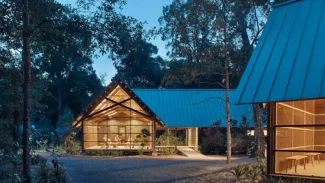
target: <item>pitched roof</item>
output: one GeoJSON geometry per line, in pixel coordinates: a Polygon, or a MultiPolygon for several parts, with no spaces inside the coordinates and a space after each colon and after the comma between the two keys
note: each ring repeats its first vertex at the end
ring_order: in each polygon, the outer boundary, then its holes
{"type": "MultiPolygon", "coordinates": [[[[75,127],[79,127],[81,125],[81,121],[93,115],[96,113],[101,113],[107,110],[103,109],[94,113],[94,114],[91,114],[94,110],[102,101],[106,101],[107,96],[116,88],[119,87],[124,91],[130,96],[130,100],[132,98],[141,108],[153,118],[157,120],[163,127],[165,125],[164,124],[155,113],[151,111],[147,105],[137,97],[135,93],[124,83],[118,80],[118,81],[113,82],[106,87],[95,99],[92,103],[90,103],[84,111],[80,114],[78,116],[71,124],[71,126],[75,127]]],[[[119,104],[114,104],[116,105],[112,105],[108,108],[118,105],[119,104]]],[[[125,100],[126,101],[129,99],[125,100]]]]}
{"type": "Polygon", "coordinates": [[[238,87],[235,102],[241,104],[250,103],[283,101],[322,98],[325,97],[325,38],[325,0],[296,0],[276,6],[273,10],[265,27],[262,35],[253,53],[238,87]]]}
{"type": "MultiPolygon", "coordinates": [[[[208,127],[219,120],[222,120],[221,127],[226,127],[225,96],[225,90],[199,89],[133,89],[134,93],[163,121],[167,127],[208,127]]],[[[253,109],[252,105],[242,105],[238,106],[233,102],[231,102],[230,110],[231,112],[231,119],[234,119],[238,121],[242,121],[242,115],[246,116],[250,126],[253,126],[253,109]]],[[[230,90],[230,97],[235,94],[235,90],[230,90]]]]}

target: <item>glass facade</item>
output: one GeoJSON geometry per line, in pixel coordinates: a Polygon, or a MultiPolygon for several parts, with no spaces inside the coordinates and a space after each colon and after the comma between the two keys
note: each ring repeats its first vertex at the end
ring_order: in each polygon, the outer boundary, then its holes
{"type": "Polygon", "coordinates": [[[285,174],[306,176],[325,177],[325,104],[325,100],[307,100],[309,101],[304,101],[282,102],[276,103],[275,121],[273,125],[274,141],[274,172],[278,174],[285,174]]]}
{"type": "Polygon", "coordinates": [[[119,86],[113,90],[90,114],[88,118],[83,122],[84,144],[84,149],[100,149],[123,150],[152,149],[153,121],[148,116],[148,114],[119,86]]]}

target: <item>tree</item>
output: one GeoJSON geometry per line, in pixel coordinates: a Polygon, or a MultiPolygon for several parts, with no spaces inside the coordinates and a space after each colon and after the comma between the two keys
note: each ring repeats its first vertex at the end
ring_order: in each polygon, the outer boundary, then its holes
{"type": "Polygon", "coordinates": [[[227,38],[228,30],[228,24],[227,9],[225,1],[223,0],[222,4],[223,12],[223,33],[224,41],[223,39],[224,44],[225,66],[225,72],[226,98],[226,111],[227,131],[227,163],[230,164],[232,163],[231,157],[232,153],[231,132],[231,126],[230,107],[229,87],[229,69],[228,50],[228,36],[227,38]]]}
{"type": "Polygon", "coordinates": [[[31,82],[31,71],[30,66],[31,68],[30,53],[30,33],[31,27],[30,29],[29,10],[29,1],[27,0],[23,0],[22,8],[23,14],[23,51],[22,56],[23,54],[23,60],[22,60],[24,68],[24,85],[23,89],[24,97],[23,102],[24,100],[23,109],[23,174],[25,181],[25,182],[29,183],[30,181],[30,144],[29,140],[30,126],[30,104],[31,82]]]}
{"type": "MultiPolygon", "coordinates": [[[[62,84],[56,84],[64,79],[64,85],[69,85],[69,82],[74,81],[68,92],[67,97],[77,94],[82,94],[79,101],[86,95],[88,99],[97,94],[99,80],[91,66],[91,58],[94,54],[94,50],[98,49],[103,53],[109,52],[112,58],[116,52],[120,51],[121,46],[128,43],[124,41],[124,37],[132,36],[137,21],[133,18],[124,16],[116,12],[115,5],[123,1],[118,0],[106,1],[100,1],[99,7],[94,14],[84,15],[70,7],[64,6],[55,1],[35,0],[2,0],[0,4],[1,13],[0,44],[5,47],[7,51],[12,50],[19,53],[16,57],[22,55],[23,75],[24,82],[23,87],[23,121],[24,125],[23,136],[23,172],[26,182],[30,182],[30,147],[29,136],[31,114],[39,112],[32,110],[31,95],[35,87],[31,88],[32,75],[39,79],[48,79],[47,77],[50,72],[42,70],[44,65],[50,61],[63,63],[70,66],[67,70],[63,68],[54,69],[54,67],[60,65],[51,63],[54,75],[53,80],[48,80],[47,86],[52,93],[51,86],[62,86],[62,84]],[[79,80],[83,77],[87,78],[85,84],[79,80]],[[85,61],[77,65],[80,60],[85,61]],[[35,75],[31,72],[31,67],[34,71],[35,75]],[[50,82],[56,80],[55,84],[50,82]],[[88,88],[81,92],[84,88],[88,88]],[[86,87],[80,87],[86,85],[86,87]]],[[[58,102],[57,107],[58,117],[63,106],[58,102]]],[[[36,98],[39,102],[44,99],[36,98]]],[[[57,92],[56,92],[59,97],[61,92],[57,92]]],[[[15,121],[17,121],[17,115],[15,115],[15,121]]],[[[7,109],[8,105],[4,107],[0,107],[7,109]]]]}
{"type": "MultiPolygon", "coordinates": [[[[163,14],[160,20],[163,26],[160,32],[164,39],[168,41],[167,46],[171,48],[170,56],[173,61],[172,65],[180,64],[176,71],[170,72],[174,75],[167,74],[168,80],[163,80],[171,83],[181,83],[182,79],[186,77],[190,79],[186,83],[204,83],[204,82],[216,84],[218,88],[226,88],[228,83],[230,88],[236,88],[244,71],[256,43],[263,29],[267,17],[271,8],[271,3],[265,0],[234,1],[220,0],[174,0],[171,5],[164,7],[163,14]],[[193,62],[202,65],[211,65],[210,69],[195,69],[193,62]],[[228,74],[224,72],[225,66],[228,67],[228,74]],[[182,65],[189,66],[185,71],[185,73],[182,65]],[[207,76],[211,76],[217,74],[209,80],[207,76]],[[195,74],[195,77],[187,77],[195,74]],[[226,14],[223,7],[227,9],[226,14]],[[229,73],[229,81],[227,78],[229,73]]],[[[259,118],[255,116],[255,123],[260,124],[259,118]]],[[[254,115],[257,116],[258,112],[254,110],[254,115]]]]}
{"type": "Polygon", "coordinates": [[[145,40],[141,37],[134,40],[129,40],[134,43],[129,45],[132,47],[125,48],[129,50],[126,53],[118,56],[119,59],[114,63],[117,73],[112,80],[120,79],[121,80],[128,84],[129,87],[136,88],[158,88],[162,86],[162,81],[165,71],[165,64],[163,59],[159,56],[155,56],[158,52],[158,48],[145,40]]]}

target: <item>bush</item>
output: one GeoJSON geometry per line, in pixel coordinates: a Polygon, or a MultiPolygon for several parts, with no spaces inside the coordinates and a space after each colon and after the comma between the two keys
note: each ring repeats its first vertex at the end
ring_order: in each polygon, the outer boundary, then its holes
{"type": "Polygon", "coordinates": [[[219,121],[215,123],[210,127],[206,129],[204,129],[204,136],[202,140],[202,142],[200,146],[200,152],[204,154],[222,154],[226,152],[226,138],[225,134],[220,127],[220,125],[221,121],[219,121]]]}
{"type": "Polygon", "coordinates": [[[63,147],[63,148],[66,152],[68,154],[75,155],[80,153],[82,149],[81,146],[81,142],[78,135],[77,135],[78,133],[73,131],[71,132],[65,137],[65,141],[63,147]]]}
{"type": "Polygon", "coordinates": [[[158,137],[160,138],[156,138],[156,145],[159,146],[181,146],[185,145],[185,138],[183,136],[179,137],[177,137],[175,133],[171,131],[168,130],[163,133],[163,134],[158,137]]]}
{"type": "Polygon", "coordinates": [[[245,167],[241,165],[237,165],[239,166],[234,167],[234,170],[229,171],[235,176],[237,180],[241,180],[239,179],[241,178],[245,175],[246,171],[245,173],[245,167]]]}
{"type": "Polygon", "coordinates": [[[172,155],[176,154],[175,148],[164,147],[162,148],[161,149],[161,153],[165,155],[172,155]]]}
{"type": "Polygon", "coordinates": [[[100,150],[86,150],[85,153],[86,155],[93,156],[122,156],[123,154],[123,152],[121,151],[116,151],[100,150]]]}
{"type": "Polygon", "coordinates": [[[46,159],[40,155],[36,155],[34,153],[31,157],[31,163],[32,165],[36,165],[40,164],[47,161],[46,160],[46,159]]]}
{"type": "Polygon", "coordinates": [[[58,166],[58,168],[55,168],[46,161],[40,164],[36,172],[36,181],[39,183],[70,183],[71,181],[70,177],[65,168],[61,165],[58,166]]]}

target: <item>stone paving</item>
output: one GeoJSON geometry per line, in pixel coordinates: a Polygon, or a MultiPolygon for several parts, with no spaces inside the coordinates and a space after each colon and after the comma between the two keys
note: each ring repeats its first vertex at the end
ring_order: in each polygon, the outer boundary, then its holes
{"type": "Polygon", "coordinates": [[[149,182],[147,183],[156,182],[162,183],[177,182],[193,182],[196,178],[225,169],[230,168],[235,165],[242,164],[253,163],[254,159],[242,158],[234,159],[232,165],[226,165],[224,157],[209,157],[209,159],[201,160],[199,159],[195,160],[182,157],[99,157],[78,156],[74,157],[60,157],[59,160],[67,169],[74,183],[104,183],[108,182],[117,183],[140,182],[149,182]]]}

